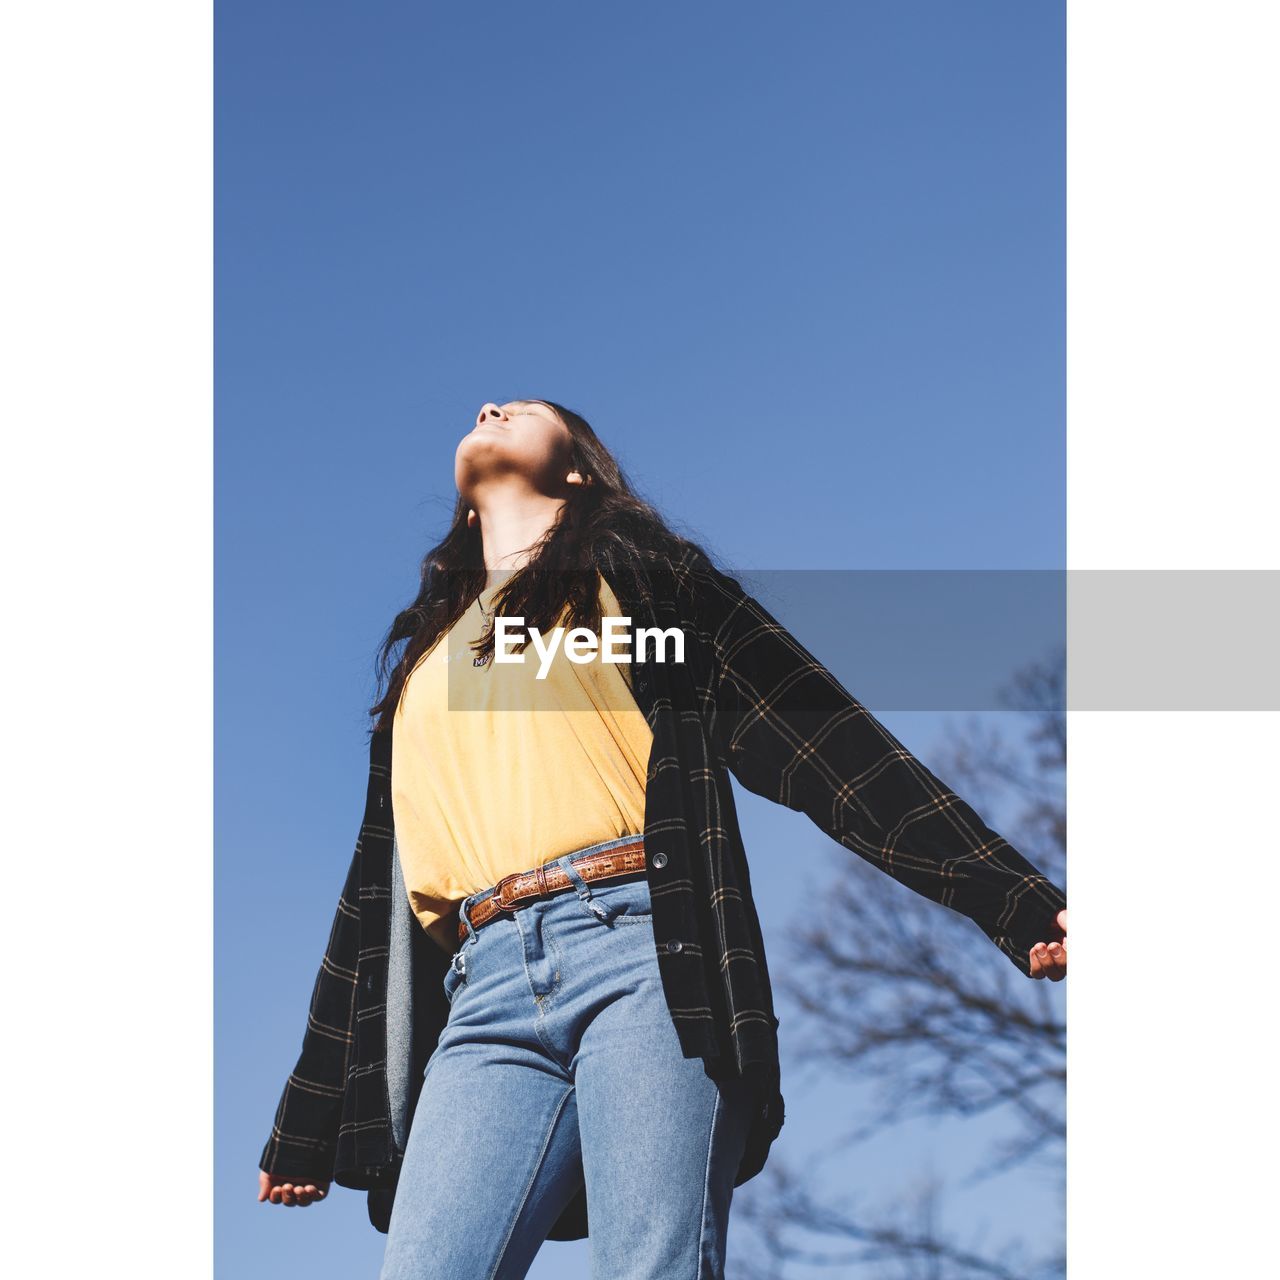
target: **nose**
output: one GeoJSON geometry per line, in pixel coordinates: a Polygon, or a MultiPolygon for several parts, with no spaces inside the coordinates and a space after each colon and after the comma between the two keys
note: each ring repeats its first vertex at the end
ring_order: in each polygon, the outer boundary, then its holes
{"type": "Polygon", "coordinates": [[[501,408],[492,402],[489,402],[483,405],[477,416],[476,425],[478,426],[488,421],[495,420],[499,421],[503,420],[504,416],[501,408]]]}

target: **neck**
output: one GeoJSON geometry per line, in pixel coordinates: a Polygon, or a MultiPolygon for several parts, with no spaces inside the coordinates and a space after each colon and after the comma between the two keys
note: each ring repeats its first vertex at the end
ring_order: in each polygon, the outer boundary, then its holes
{"type": "Polygon", "coordinates": [[[475,495],[472,503],[480,522],[484,561],[492,582],[505,578],[528,562],[534,546],[554,523],[565,500],[529,490],[514,491],[509,490],[475,495]]]}

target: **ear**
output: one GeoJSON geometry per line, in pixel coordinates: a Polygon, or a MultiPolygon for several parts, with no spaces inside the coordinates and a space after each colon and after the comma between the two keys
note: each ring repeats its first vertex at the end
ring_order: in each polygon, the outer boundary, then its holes
{"type": "Polygon", "coordinates": [[[469,528],[475,528],[478,522],[478,517],[476,511],[473,509],[469,509],[467,516],[467,524],[469,528]]]}
{"type": "Polygon", "coordinates": [[[574,485],[590,485],[593,481],[591,476],[584,477],[582,473],[576,469],[568,473],[566,479],[567,483],[574,485]]]}

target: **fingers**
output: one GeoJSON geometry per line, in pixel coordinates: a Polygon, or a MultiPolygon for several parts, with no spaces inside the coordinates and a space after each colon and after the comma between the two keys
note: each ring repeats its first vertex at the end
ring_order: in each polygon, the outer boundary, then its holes
{"type": "Polygon", "coordinates": [[[282,1190],[286,1196],[291,1194],[292,1199],[285,1198],[282,1202],[288,1205],[305,1206],[322,1197],[324,1193],[313,1183],[299,1184],[300,1183],[291,1184],[287,1183],[282,1190]]]}
{"type": "Polygon", "coordinates": [[[1067,956],[1065,942],[1038,943],[1029,951],[1030,967],[1030,977],[1035,978],[1047,978],[1052,981],[1059,981],[1066,976],[1067,964],[1067,956]]]}
{"type": "MultiPolygon", "coordinates": [[[[281,1204],[289,1207],[306,1206],[325,1197],[328,1185],[319,1185],[312,1183],[282,1181],[272,1183],[264,1196],[273,1204],[281,1204]]],[[[259,1200],[264,1198],[263,1193],[260,1189],[259,1200]]]]}

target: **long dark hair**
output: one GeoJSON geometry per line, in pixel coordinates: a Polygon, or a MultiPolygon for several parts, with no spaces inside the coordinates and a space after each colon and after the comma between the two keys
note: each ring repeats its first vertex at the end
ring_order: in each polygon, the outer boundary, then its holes
{"type": "MultiPolygon", "coordinates": [[[[585,483],[574,486],[555,522],[537,542],[527,563],[508,577],[494,598],[494,613],[524,617],[526,627],[547,631],[558,623],[567,605],[569,626],[600,627],[597,572],[606,577],[672,560],[690,548],[711,559],[699,544],[672,529],[654,507],[635,493],[619,464],[583,417],[556,402],[537,400],[557,414],[571,433],[571,466],[582,474],[585,483]]],[[[459,494],[448,533],[421,559],[419,592],[413,602],[397,614],[381,644],[376,662],[379,696],[370,710],[373,733],[389,728],[407,679],[419,660],[466,611],[488,583],[480,529],[467,526],[468,502],[459,494]],[[392,652],[405,640],[405,646],[395,658],[392,652]]],[[[486,653],[493,645],[494,625],[491,619],[475,648],[486,653]]]]}

